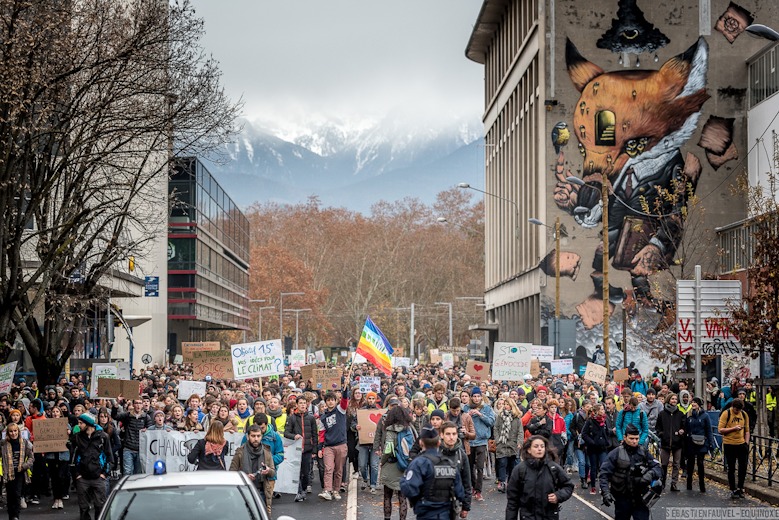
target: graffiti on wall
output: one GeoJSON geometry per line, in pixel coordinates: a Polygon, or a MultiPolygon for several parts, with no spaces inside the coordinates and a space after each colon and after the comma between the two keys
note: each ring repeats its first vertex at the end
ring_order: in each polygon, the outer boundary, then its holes
{"type": "Polygon", "coordinates": [[[719,32],[732,44],[738,36],[742,34],[748,26],[753,23],[754,18],[749,11],[738,5],[731,2],[725,12],[719,18],[715,26],[715,30],[719,32]]]}
{"type": "MultiPolygon", "coordinates": [[[[601,37],[596,44],[598,48],[609,50],[616,53],[626,53],[639,55],[644,52],[654,52],[670,43],[668,37],[646,19],[643,12],[637,5],[636,0],[619,0],[618,6],[617,17],[612,20],[612,26],[601,37]]],[[[636,64],[641,66],[640,61],[636,64]]],[[[657,58],[655,53],[655,62],[657,58]]]]}

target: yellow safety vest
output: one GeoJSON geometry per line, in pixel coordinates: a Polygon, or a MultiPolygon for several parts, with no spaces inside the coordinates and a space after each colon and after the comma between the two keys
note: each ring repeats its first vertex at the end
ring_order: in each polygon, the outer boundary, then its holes
{"type": "Polygon", "coordinates": [[[777,399],[775,395],[773,394],[766,394],[766,407],[768,411],[773,411],[776,407],[777,403],[777,399]]]}

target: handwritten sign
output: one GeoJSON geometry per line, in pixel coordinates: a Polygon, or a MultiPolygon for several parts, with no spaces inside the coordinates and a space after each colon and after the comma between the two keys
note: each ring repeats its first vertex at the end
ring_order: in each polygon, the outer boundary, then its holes
{"type": "Polygon", "coordinates": [[[301,349],[299,350],[291,350],[290,357],[290,368],[293,370],[298,370],[306,364],[306,351],[301,349]]]}
{"type": "Polygon", "coordinates": [[[110,398],[115,399],[121,396],[127,399],[137,399],[140,395],[140,385],[139,381],[129,380],[125,380],[110,378],[104,378],[100,377],[98,383],[98,393],[95,397],[104,398],[110,398]]]}
{"type": "Polygon", "coordinates": [[[319,350],[315,351],[315,359],[317,363],[325,363],[326,361],[324,353],[322,350],[319,350]]]}
{"type": "Polygon", "coordinates": [[[601,385],[605,384],[605,380],[607,373],[607,367],[599,365],[588,361],[585,372],[584,378],[590,381],[597,383],[601,385]]]}
{"type": "Polygon", "coordinates": [[[531,357],[537,359],[542,363],[550,363],[554,358],[554,346],[531,345],[531,357]]]}
{"type": "Polygon", "coordinates": [[[517,343],[495,342],[494,356],[492,368],[492,376],[495,381],[523,381],[523,375],[530,373],[532,353],[532,345],[524,343],[517,343]]]}
{"type": "Polygon", "coordinates": [[[472,381],[482,382],[483,381],[488,381],[490,376],[490,363],[484,362],[483,361],[469,360],[466,366],[466,374],[470,376],[472,381]]]}
{"type": "Polygon", "coordinates": [[[333,369],[314,369],[313,371],[314,389],[325,391],[341,390],[341,382],[342,370],[335,368],[333,369]]]}
{"type": "Polygon", "coordinates": [[[411,363],[410,358],[406,357],[394,357],[392,358],[393,366],[398,367],[410,367],[411,363]]]}
{"type": "Polygon", "coordinates": [[[367,444],[372,444],[373,442],[378,423],[383,415],[386,413],[387,409],[377,409],[373,410],[367,409],[357,410],[357,420],[359,428],[359,438],[358,442],[362,445],[367,444]]]}
{"type": "Polygon", "coordinates": [[[300,371],[302,378],[302,380],[306,382],[313,379],[313,372],[316,367],[316,364],[309,364],[301,367],[300,371]]]}
{"type": "Polygon", "coordinates": [[[443,369],[452,369],[454,366],[454,354],[450,352],[445,352],[441,354],[442,364],[443,369]]]}
{"type": "Polygon", "coordinates": [[[13,378],[15,374],[17,365],[17,361],[12,362],[0,365],[0,393],[9,393],[13,382],[13,378]]]}
{"type": "Polygon", "coordinates": [[[217,351],[221,349],[221,344],[217,341],[211,341],[207,342],[182,342],[182,353],[184,362],[189,363],[193,362],[192,353],[198,351],[217,351]]]}
{"type": "Polygon", "coordinates": [[[629,379],[629,369],[625,368],[623,369],[617,370],[613,372],[613,374],[612,379],[617,382],[619,382],[624,381],[629,379]]]}
{"type": "MultiPolygon", "coordinates": [[[[119,369],[117,363],[94,363],[92,366],[90,393],[90,395],[98,396],[98,379],[119,379],[119,369]]],[[[129,379],[128,375],[127,379],[129,379]]]]}
{"type": "Polygon", "coordinates": [[[573,359],[561,359],[557,360],[551,360],[551,375],[560,375],[569,374],[573,373],[573,359]]]}
{"type": "Polygon", "coordinates": [[[535,378],[539,376],[541,371],[540,363],[538,359],[533,358],[531,361],[530,373],[533,378],[535,378]]]}
{"type": "Polygon", "coordinates": [[[234,379],[233,371],[232,356],[230,351],[223,351],[196,351],[192,352],[193,378],[197,380],[204,380],[207,375],[214,379],[234,379]]]}
{"type": "Polygon", "coordinates": [[[435,364],[441,363],[442,359],[440,353],[439,354],[439,349],[430,349],[429,351],[429,355],[430,363],[435,364]]]}
{"type": "Polygon", "coordinates": [[[364,395],[371,391],[378,393],[380,390],[380,377],[370,376],[360,376],[359,387],[362,394],[364,395]]]}
{"type": "Polygon", "coordinates": [[[196,394],[203,399],[207,391],[207,383],[204,381],[193,381],[181,380],[179,383],[177,396],[179,400],[186,401],[191,395],[196,394]]]}
{"type": "Polygon", "coordinates": [[[56,418],[54,419],[38,420],[32,421],[34,442],[34,449],[36,453],[56,453],[68,451],[67,444],[69,433],[67,418],[56,418]]]}
{"type": "Polygon", "coordinates": [[[283,374],[284,369],[282,340],[277,340],[232,345],[231,350],[234,376],[235,380],[242,380],[267,376],[283,374]]]}

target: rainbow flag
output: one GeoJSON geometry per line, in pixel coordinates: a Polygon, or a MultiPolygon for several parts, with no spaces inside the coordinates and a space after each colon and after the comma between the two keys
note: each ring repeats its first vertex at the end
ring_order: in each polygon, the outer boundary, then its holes
{"type": "Polygon", "coordinates": [[[392,369],[391,357],[393,350],[388,340],[377,326],[376,326],[368,316],[356,350],[356,353],[361,355],[387,375],[391,375],[392,369]]]}

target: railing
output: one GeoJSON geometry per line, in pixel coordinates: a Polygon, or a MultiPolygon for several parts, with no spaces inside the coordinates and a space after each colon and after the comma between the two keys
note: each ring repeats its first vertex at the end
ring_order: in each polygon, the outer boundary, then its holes
{"type": "MultiPolygon", "coordinates": [[[[752,481],[755,482],[759,479],[767,481],[767,485],[771,486],[779,467],[779,438],[754,435],[750,435],[747,475],[751,476],[752,481]]],[[[718,434],[717,427],[720,412],[707,412],[712,420],[712,431],[716,446],[706,459],[709,464],[720,467],[723,471],[727,471],[727,466],[722,445],[722,435],[718,434]]]]}

